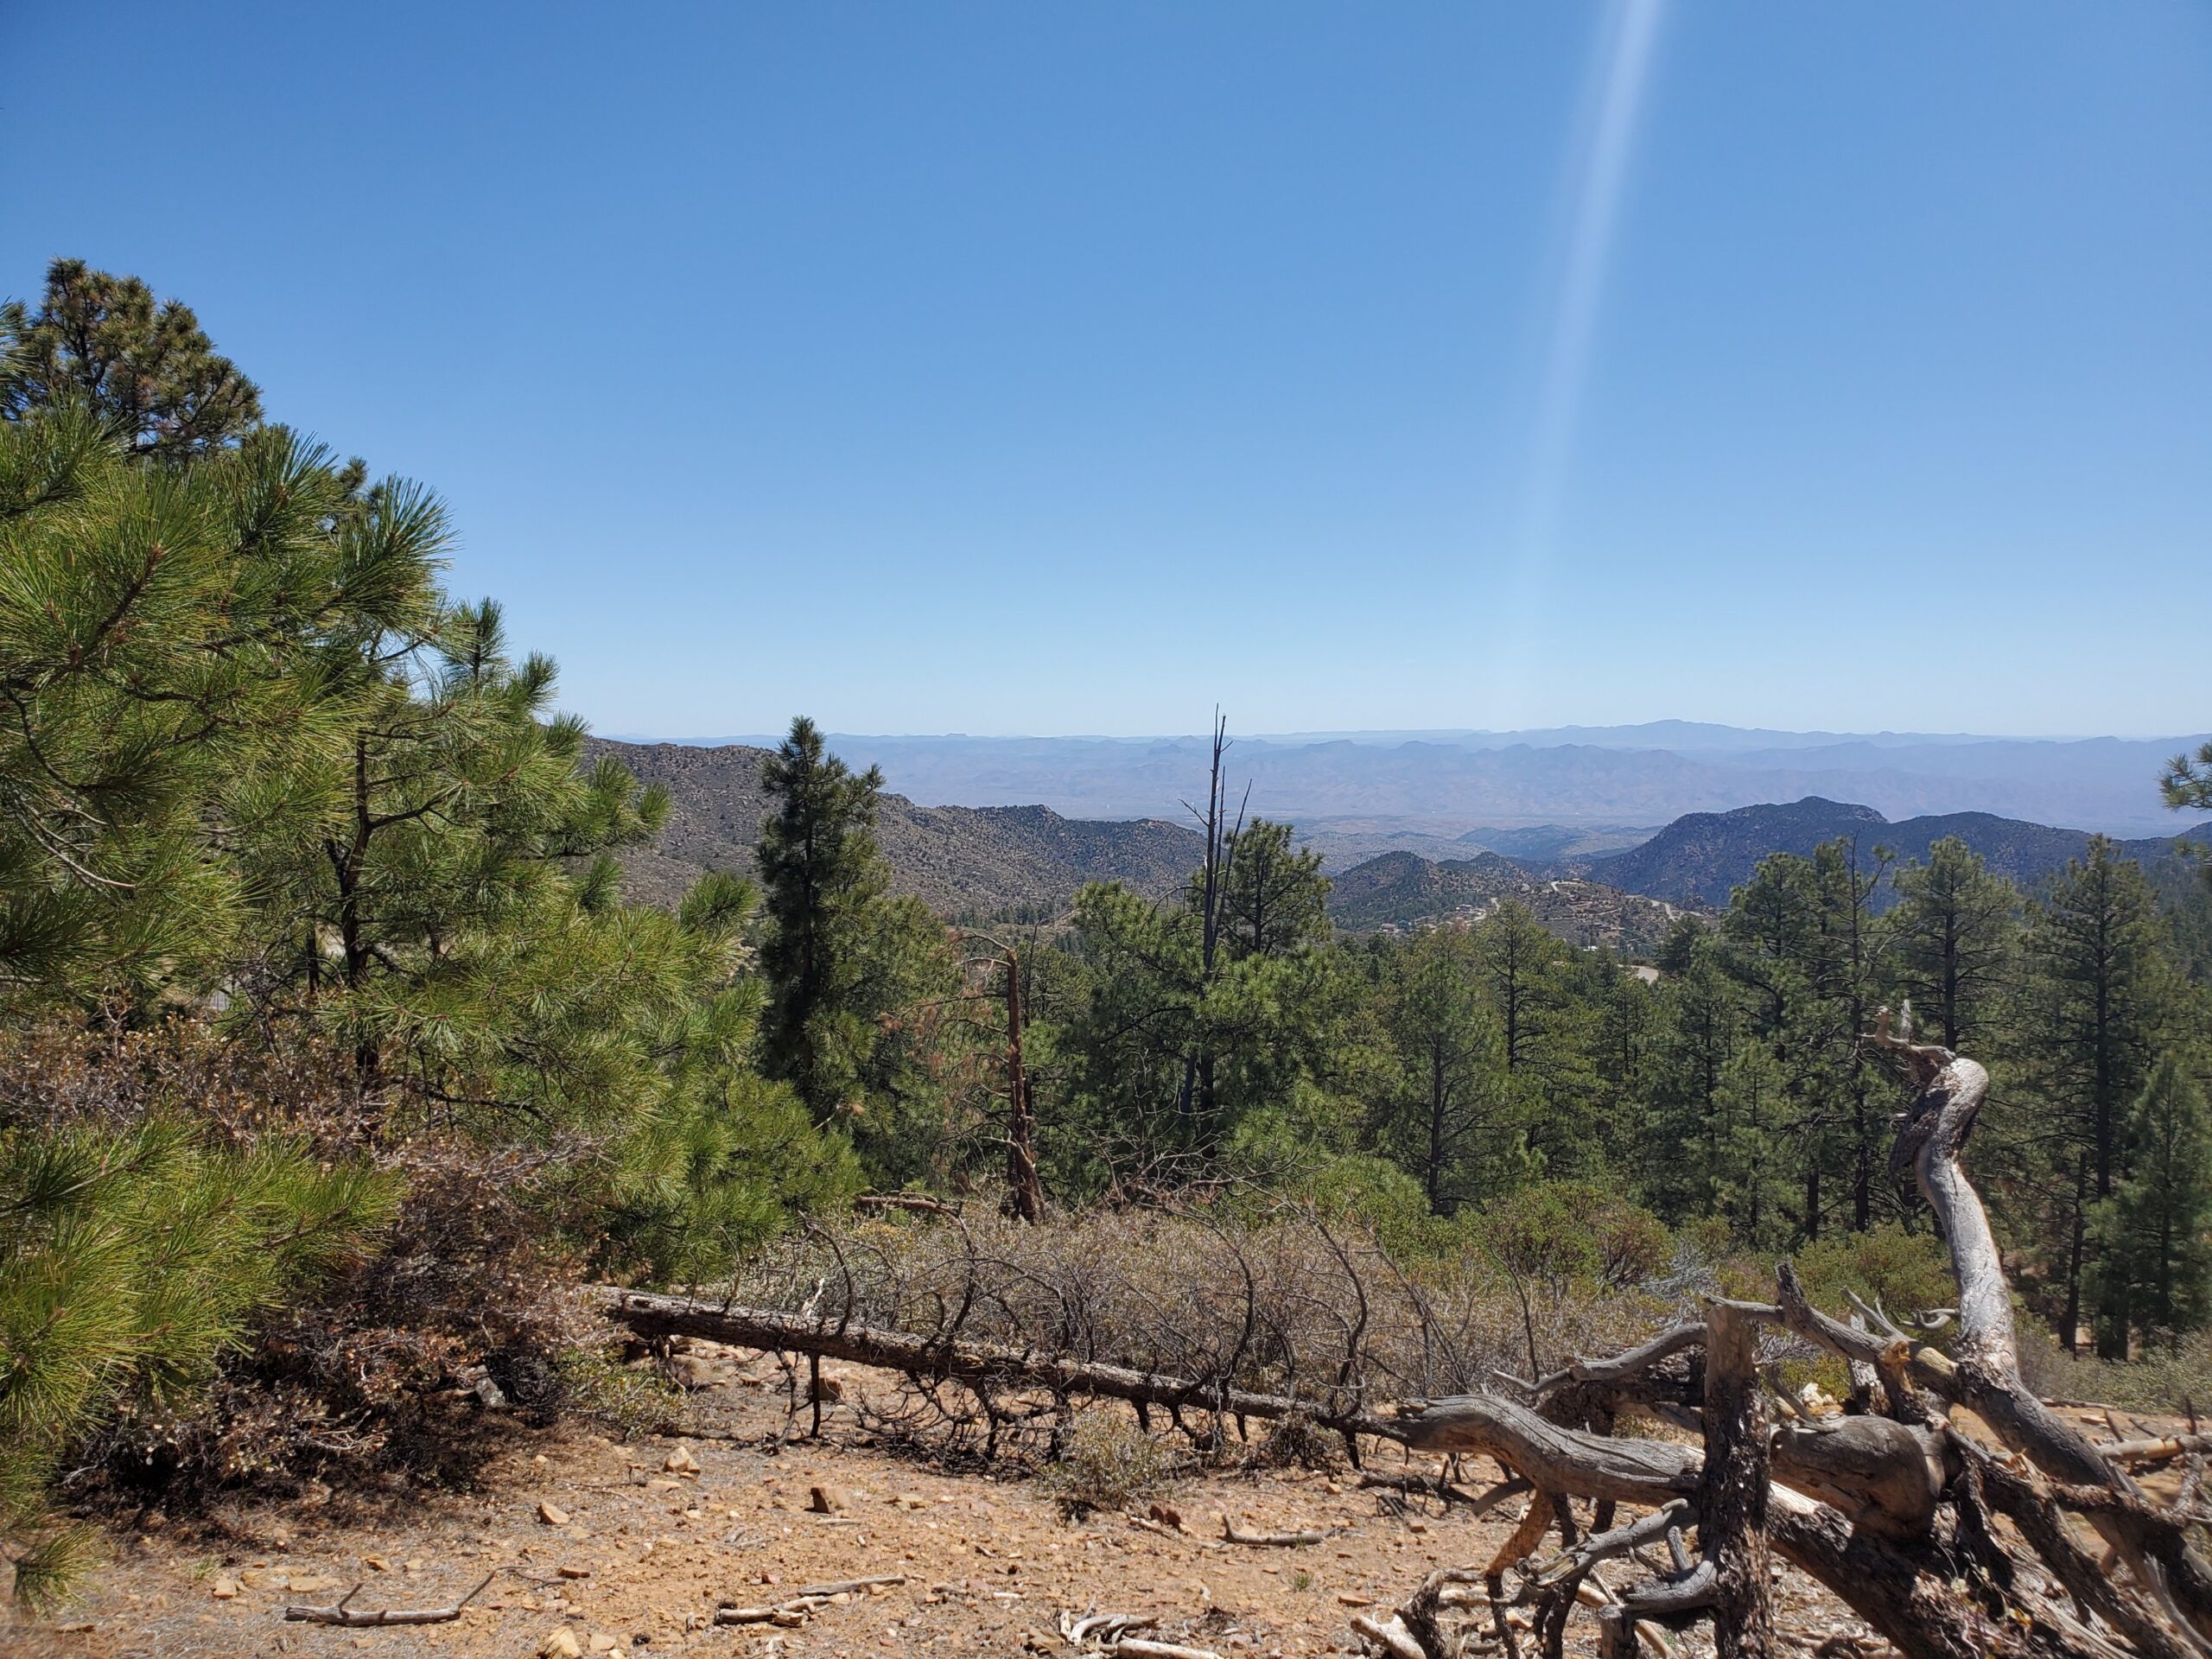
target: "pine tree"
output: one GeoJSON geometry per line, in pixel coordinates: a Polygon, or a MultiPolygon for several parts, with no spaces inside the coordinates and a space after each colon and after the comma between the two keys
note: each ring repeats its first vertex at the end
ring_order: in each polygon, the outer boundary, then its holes
{"type": "Polygon", "coordinates": [[[2011,1058],[2026,1083],[2027,1110],[2009,1141],[2040,1204],[2039,1230],[2049,1243],[2052,1274],[2064,1289],[2060,1335],[2072,1351],[2096,1268],[2088,1224],[2093,1207],[2110,1198],[2125,1172],[2125,1116],[2148,1081],[2168,1023],[2175,985],[2152,893],[2139,866],[2116,855],[2110,842],[2100,836],[2031,910],[2023,943],[2023,983],[2011,1058]]]}
{"type": "Polygon", "coordinates": [[[1332,930],[1325,909],[1330,883],[1321,873],[1321,855],[1294,847],[1291,826],[1256,818],[1230,836],[1221,898],[1222,941],[1233,957],[1280,957],[1329,942],[1332,930]]]}
{"type": "Polygon", "coordinates": [[[1393,952],[1386,972],[1383,1020],[1396,1062],[1383,1121],[1385,1138],[1421,1180],[1432,1214],[1448,1215],[1467,1198],[1493,1195],[1526,1178],[1529,1167],[1503,1066],[1502,1036],[1481,986],[1479,963],[1469,934],[1456,928],[1430,928],[1393,952]]]}
{"type": "Polygon", "coordinates": [[[888,879],[874,834],[881,776],[875,767],[856,775],[828,750],[814,721],[801,715],[761,772],[762,786],[772,804],[756,849],[770,928],[761,957],[772,990],[762,1048],[769,1075],[790,1081],[820,1122],[857,1103],[861,1064],[871,1040],[860,1001],[865,943],[888,879]]]}
{"type": "Polygon", "coordinates": [[[2212,1318],[2212,1114],[2202,1089],[2176,1053],[2164,1055],[2128,1111],[2122,1132],[2128,1166],[2110,1196],[2094,1208],[2089,1224],[2096,1264],[2100,1351],[2125,1358],[2133,1332],[2141,1328],[2172,1337],[2202,1328],[2212,1318]]]}
{"type": "Polygon", "coordinates": [[[1646,1201],[1671,1224],[1721,1213],[1730,1129],[1721,1097],[1724,1074],[1745,1031],[1739,992],[1721,969],[1718,943],[1709,938],[1692,950],[1683,970],[1662,983],[1659,1002],[1660,1033],[1654,1058],[1649,1114],[1641,1128],[1643,1149],[1638,1163],[1646,1201]]]}
{"type": "Polygon", "coordinates": [[[1817,902],[1808,967],[1816,1015],[1803,1031],[1807,1076],[1800,1096],[1826,1100],[1849,1197],[1851,1231],[1865,1233],[1875,1224],[1875,1210],[1889,1195],[1878,1183],[1877,1172],[1886,1166],[1891,1122],[1899,1105],[1891,1080],[1867,1063],[1860,1039],[1872,1026],[1886,976],[1887,931],[1877,925],[1873,903],[1886,874],[1887,855],[1878,849],[1868,858],[1853,838],[1838,838],[1815,849],[1812,881],[1817,902]]]}
{"type": "Polygon", "coordinates": [[[2000,1013],[2000,1003],[2017,948],[2019,895],[2010,883],[1987,874],[1982,858],[1956,837],[1943,837],[1932,847],[1927,865],[1906,864],[1892,878],[1901,900],[1892,913],[1897,982],[1913,1003],[1921,1029],[1955,1052],[1978,1045],[2000,1013]]]}
{"type": "Polygon", "coordinates": [[[1500,1058],[1524,1131],[1525,1145],[1554,1176],[1568,1176],[1594,1169],[1603,1160],[1591,1111],[1594,1085],[1586,1052],[1588,1014],[1566,990],[1567,948],[1541,927],[1524,906],[1507,899],[1478,925],[1473,934],[1477,963],[1501,1035],[1500,1058]]]}
{"type": "Polygon", "coordinates": [[[88,408],[137,455],[173,460],[233,442],[260,423],[259,391],[230,360],[218,354],[190,308],[174,300],[157,302],[144,282],[92,269],[78,259],[55,259],[48,268],[42,304],[35,313],[13,302],[0,315],[0,329],[13,337],[16,371],[0,388],[0,416],[16,420],[38,409],[74,401],[88,408]]]}
{"type": "Polygon", "coordinates": [[[1789,1135],[1802,1196],[1794,1219],[1800,1237],[1817,1239],[1829,1198],[1826,1180],[1834,1163],[1834,1116],[1822,1059],[1829,1051],[1828,1015],[1814,982],[1815,963],[1821,948],[1822,893],[1812,861],[1778,853],[1762,861],[1751,880],[1735,891],[1721,923],[1719,960],[1745,993],[1746,1024],[1777,1067],[1791,1109],[1789,1135]]]}

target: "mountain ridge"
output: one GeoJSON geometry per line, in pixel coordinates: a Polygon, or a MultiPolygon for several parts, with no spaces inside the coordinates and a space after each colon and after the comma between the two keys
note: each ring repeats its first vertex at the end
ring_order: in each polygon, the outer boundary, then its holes
{"type": "MultiPolygon", "coordinates": [[[[996,915],[1065,907],[1080,887],[1091,880],[1119,880],[1155,898],[1178,888],[1203,855],[1203,843],[1195,830],[1160,820],[1097,821],[1068,818],[1042,805],[924,806],[887,791],[879,798],[877,839],[890,867],[893,891],[917,896],[942,915],[996,915]]],[[[637,900],[671,906],[698,875],[709,870],[753,874],[753,852],[768,804],[759,777],[769,750],[743,746],[639,745],[596,737],[586,739],[587,763],[608,756],[620,760],[645,784],[667,787],[673,804],[669,822],[652,846],[631,849],[623,857],[626,888],[637,900]]]]}
{"type": "MultiPolygon", "coordinates": [[[[1677,904],[1702,906],[1723,906],[1734,887],[1747,880],[1762,858],[1780,851],[1808,857],[1815,847],[1840,836],[1864,836],[1869,855],[1878,846],[1905,860],[1924,862],[1936,841],[1955,836],[1983,857],[1991,872],[2030,888],[2086,853],[2092,833],[1981,812],[1923,815],[1893,822],[1872,806],[1808,796],[1794,802],[1758,804],[1723,812],[1690,814],[1676,819],[1640,846],[1625,851],[1557,861],[1557,871],[1677,904]]],[[[2116,841],[2122,855],[2149,865],[2172,855],[2177,840],[2212,841],[2212,826],[2178,825],[2173,836],[2116,841]]]]}

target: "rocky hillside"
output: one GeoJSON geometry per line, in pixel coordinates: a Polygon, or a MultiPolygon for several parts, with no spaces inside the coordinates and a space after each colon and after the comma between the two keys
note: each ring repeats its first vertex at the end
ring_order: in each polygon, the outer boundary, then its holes
{"type": "MultiPolygon", "coordinates": [[[[1808,856],[1819,844],[1843,836],[1855,836],[1869,858],[1878,845],[1904,860],[1924,861],[1936,841],[1955,836],[1982,855],[1993,872],[2031,888],[2086,851],[2090,834],[1974,811],[1925,816],[1893,823],[1872,808],[1809,797],[1793,803],[1749,806],[1722,813],[1698,813],[1678,818],[1646,843],[1626,852],[1562,862],[1557,871],[1679,904],[1720,906],[1765,856],[1780,851],[1808,856]]],[[[2119,842],[2125,854],[2150,867],[2173,856],[2172,836],[2119,842]]],[[[2190,827],[2177,820],[2177,835],[2190,827]]]]}
{"type": "Polygon", "coordinates": [[[1451,920],[1478,921],[1503,899],[1518,900],[1554,936],[1576,945],[1602,945],[1641,957],[1655,952],[1680,911],[1676,906],[1581,879],[1545,876],[1493,853],[1462,860],[1430,861],[1402,850],[1368,860],[1335,877],[1329,908],[1338,925],[1353,931],[1403,928],[1451,920]]]}
{"type": "MultiPolygon", "coordinates": [[[[1063,907],[1090,880],[1118,880],[1149,894],[1162,895],[1179,884],[1202,856],[1199,837],[1189,829],[1157,820],[1095,821],[1068,819],[1042,806],[924,807],[887,793],[881,801],[878,836],[892,868],[894,890],[915,894],[944,916],[999,916],[1063,907]]],[[[669,823],[654,847],[633,852],[625,859],[626,893],[636,900],[670,905],[706,869],[752,872],[752,850],[766,807],[759,772],[768,751],[745,746],[640,745],[591,738],[590,758],[613,754],[645,782],[666,786],[674,802],[669,823]]]]}

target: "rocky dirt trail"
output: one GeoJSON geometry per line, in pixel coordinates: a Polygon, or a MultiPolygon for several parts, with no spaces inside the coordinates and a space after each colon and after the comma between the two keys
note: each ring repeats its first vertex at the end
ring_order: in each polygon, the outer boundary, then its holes
{"type": "MultiPolygon", "coordinates": [[[[369,1516],[292,1507],[245,1510],[121,1537],[81,1601],[48,1620],[0,1626],[0,1652],[30,1659],[360,1655],[490,1656],[685,1653],[781,1659],[810,1656],[1073,1654],[1061,1632],[1062,1614],[1125,1613],[1157,1621],[1142,1636],[1244,1659],[1359,1652],[1347,1621],[1356,1611],[1400,1602],[1434,1565],[1484,1560],[1511,1532],[1521,1506],[1510,1503],[1490,1516],[1400,1508],[1396,1495],[1361,1488],[1349,1471],[1233,1470],[1192,1476],[1145,1517],[1098,1512],[1071,1519],[1038,1484],[1015,1472],[950,1472],[876,1440],[843,1405],[827,1414],[821,1439],[791,1438],[781,1395],[744,1375],[694,1396],[698,1436],[618,1440],[579,1429],[517,1437],[471,1494],[416,1498],[369,1516]],[[429,1608],[450,1604],[484,1585],[452,1622],[367,1630],[284,1621],[287,1605],[332,1605],[358,1583],[353,1608],[429,1608]],[[814,1585],[896,1575],[905,1580],[817,1603],[798,1624],[715,1624],[718,1606],[773,1607],[814,1585]],[[1320,1542],[1289,1548],[1224,1542],[1223,1516],[1242,1532],[1320,1530],[1320,1542]]],[[[1814,1587],[1791,1585],[1783,1598],[1792,1647],[1872,1655],[1882,1648],[1814,1587]]],[[[888,1378],[825,1366],[848,1401],[888,1378]]],[[[1573,1620],[1569,1650],[1592,1652],[1593,1626],[1573,1620]]],[[[1385,1469],[1438,1469],[1381,1447],[1385,1469]]],[[[1684,1654],[1711,1650],[1692,1636],[1684,1654]]]]}

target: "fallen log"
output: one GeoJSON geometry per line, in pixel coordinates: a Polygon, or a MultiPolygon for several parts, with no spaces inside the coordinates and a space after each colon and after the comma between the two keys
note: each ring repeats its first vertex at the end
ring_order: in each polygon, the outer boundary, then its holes
{"type": "Polygon", "coordinates": [[[1009,1386],[1034,1386],[1062,1394],[1120,1399],[1147,1407],[1199,1409],[1268,1421],[1298,1418],[1335,1433],[1402,1439],[1398,1423],[1358,1410],[1345,1410],[1320,1401],[1226,1387],[1221,1379],[1179,1377],[988,1342],[953,1341],[778,1311],[607,1287],[594,1287],[588,1292],[607,1315],[644,1337],[688,1335],[758,1350],[805,1353],[906,1374],[1002,1389],[1009,1386]]]}

